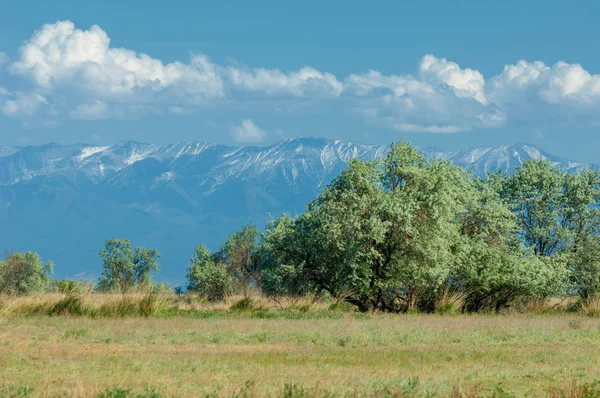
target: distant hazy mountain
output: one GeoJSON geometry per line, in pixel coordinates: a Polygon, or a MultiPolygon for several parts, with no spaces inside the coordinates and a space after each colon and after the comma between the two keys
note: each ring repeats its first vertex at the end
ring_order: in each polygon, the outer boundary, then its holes
{"type": "MultiPolygon", "coordinates": [[[[253,221],[261,228],[271,215],[302,212],[306,203],[313,198],[355,157],[368,160],[383,156],[389,147],[313,138],[300,138],[282,141],[267,147],[235,147],[195,142],[183,142],[167,145],[154,145],[128,141],[109,146],[51,144],[21,148],[0,146],[0,247],[9,250],[33,250],[55,262],[55,272],[58,277],[97,277],[100,271],[98,252],[107,237],[128,238],[136,245],[157,247],[164,255],[159,278],[174,283],[181,282],[195,244],[202,243],[214,248],[242,224],[253,221]]],[[[423,150],[427,157],[448,159],[477,174],[499,170],[511,172],[528,158],[544,158],[569,171],[582,169],[586,164],[554,157],[531,145],[518,144],[510,146],[472,148],[454,152],[443,152],[430,149],[423,150]]]]}

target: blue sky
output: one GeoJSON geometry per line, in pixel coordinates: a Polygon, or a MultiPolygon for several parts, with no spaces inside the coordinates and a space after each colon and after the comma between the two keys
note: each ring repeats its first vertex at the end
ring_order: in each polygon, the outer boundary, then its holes
{"type": "Polygon", "coordinates": [[[421,146],[433,145],[446,149],[524,141],[534,143],[553,154],[600,164],[600,54],[596,50],[600,31],[598,2],[532,1],[273,1],[143,1],[35,1],[4,2],[0,21],[0,145],[85,142],[103,144],[125,139],[161,143],[183,140],[213,141],[234,145],[265,145],[285,137],[320,136],[370,143],[386,143],[403,138],[421,146]]]}

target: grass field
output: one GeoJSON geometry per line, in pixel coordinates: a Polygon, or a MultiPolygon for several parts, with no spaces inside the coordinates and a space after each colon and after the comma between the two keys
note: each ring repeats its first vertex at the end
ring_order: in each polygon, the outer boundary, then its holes
{"type": "Polygon", "coordinates": [[[210,317],[124,318],[50,317],[45,316],[7,317],[0,320],[0,396],[126,396],[125,390],[129,390],[129,396],[363,396],[533,396],[574,397],[595,396],[596,388],[584,385],[600,379],[600,325],[598,319],[576,315],[473,315],[447,316],[425,315],[370,315],[340,314],[334,317],[307,316],[303,319],[257,319],[241,314],[210,317]]]}

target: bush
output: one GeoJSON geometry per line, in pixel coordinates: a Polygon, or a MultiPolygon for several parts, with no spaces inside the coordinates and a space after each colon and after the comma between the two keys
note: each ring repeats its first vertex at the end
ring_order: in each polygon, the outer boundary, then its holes
{"type": "Polygon", "coordinates": [[[191,263],[186,276],[188,281],[188,291],[198,293],[206,298],[210,301],[219,301],[224,300],[227,294],[231,291],[232,281],[229,275],[225,264],[216,260],[205,246],[198,246],[195,250],[194,255],[191,260],[191,263]]]}
{"type": "Polygon", "coordinates": [[[108,239],[105,243],[105,247],[100,251],[100,255],[103,261],[103,272],[98,283],[98,289],[102,291],[117,291],[124,293],[138,286],[147,286],[152,284],[151,273],[158,269],[158,261],[161,256],[157,249],[148,249],[140,247],[133,249],[129,240],[108,239]]]}
{"type": "Polygon", "coordinates": [[[49,287],[50,279],[50,275],[53,270],[53,264],[50,262],[43,263],[37,253],[31,252],[20,253],[20,252],[6,254],[4,261],[0,261],[0,294],[15,294],[20,295],[38,293],[44,291],[49,287]]]}

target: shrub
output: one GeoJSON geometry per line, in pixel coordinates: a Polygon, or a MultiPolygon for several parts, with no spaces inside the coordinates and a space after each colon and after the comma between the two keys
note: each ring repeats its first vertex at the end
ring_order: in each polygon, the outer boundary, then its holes
{"type": "Polygon", "coordinates": [[[50,262],[43,263],[37,253],[31,252],[18,252],[6,254],[4,261],[0,261],[0,294],[15,294],[19,295],[37,293],[44,291],[49,287],[50,275],[53,270],[53,264],[50,262]]]}
{"type": "Polygon", "coordinates": [[[199,245],[196,249],[186,276],[188,281],[188,291],[198,293],[205,297],[210,301],[219,301],[224,300],[227,294],[231,291],[232,281],[229,275],[225,264],[216,260],[211,254],[205,246],[199,245]]]}
{"type": "Polygon", "coordinates": [[[161,256],[157,249],[148,249],[140,247],[133,249],[129,240],[108,239],[105,243],[105,247],[100,251],[100,255],[103,261],[103,272],[98,284],[98,289],[102,291],[107,291],[116,290],[122,293],[126,292],[137,286],[151,284],[151,272],[158,270],[158,260],[161,256]]]}

